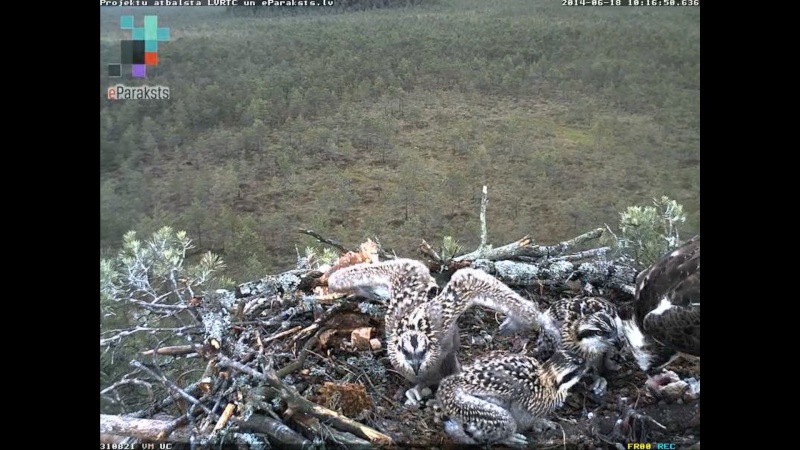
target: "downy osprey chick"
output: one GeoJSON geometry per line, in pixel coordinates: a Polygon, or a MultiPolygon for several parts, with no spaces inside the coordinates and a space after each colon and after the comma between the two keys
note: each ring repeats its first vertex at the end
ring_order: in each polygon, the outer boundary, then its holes
{"type": "Polygon", "coordinates": [[[535,303],[524,299],[504,284],[485,272],[469,268],[458,270],[440,293],[426,266],[419,261],[408,259],[396,259],[373,264],[365,263],[347,267],[333,273],[328,282],[330,289],[337,292],[354,291],[360,294],[375,297],[379,295],[388,298],[388,307],[385,319],[388,355],[394,368],[415,385],[406,392],[407,406],[417,406],[424,397],[430,394],[430,387],[437,385],[442,378],[460,370],[457,353],[461,341],[456,321],[468,309],[474,305],[482,306],[507,315],[520,313],[524,314],[523,325],[538,329],[536,321],[542,316],[535,303]]]}
{"type": "Polygon", "coordinates": [[[513,446],[528,446],[527,438],[519,433],[530,429],[553,428],[554,424],[546,418],[549,413],[561,406],[571,387],[577,383],[586,370],[585,360],[579,356],[559,350],[550,359],[543,363],[533,357],[500,351],[495,351],[477,359],[457,374],[449,376],[442,381],[437,392],[437,403],[446,433],[459,444],[483,445],[502,444],[513,446]]]}
{"type": "Polygon", "coordinates": [[[541,360],[547,360],[558,348],[576,354],[587,360],[588,373],[595,379],[591,388],[596,396],[601,397],[606,393],[607,381],[602,374],[610,370],[617,370],[620,353],[624,344],[623,323],[618,315],[616,305],[602,298],[594,297],[557,300],[544,312],[554,323],[560,332],[557,336],[550,333],[540,333],[536,356],[541,360]]]}

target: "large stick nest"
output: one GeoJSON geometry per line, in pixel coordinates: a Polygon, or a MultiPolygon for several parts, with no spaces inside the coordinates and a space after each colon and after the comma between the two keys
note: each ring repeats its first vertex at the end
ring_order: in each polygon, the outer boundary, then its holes
{"type": "MultiPolygon", "coordinates": [[[[186,330],[195,337],[190,345],[161,347],[144,351],[142,361],[132,361],[135,372],[120,383],[128,386],[163,385],[171,395],[153,401],[145,409],[121,416],[101,415],[101,440],[119,442],[125,437],[142,442],[164,441],[184,443],[195,448],[211,448],[222,441],[255,448],[298,446],[308,448],[315,443],[337,448],[371,445],[430,448],[451,445],[430,409],[410,410],[402,405],[403,392],[411,386],[393,370],[386,355],[382,314],[386,306],[357,296],[341,297],[326,292],[327,275],[342,266],[392,257],[370,241],[354,252],[309,230],[300,230],[344,252],[333,267],[320,267],[306,260],[300,268],[241,285],[234,291],[220,291],[192,299],[184,308],[198,324],[186,330]],[[168,365],[147,362],[166,359],[202,358],[205,370],[180,383],[166,376],[168,365]]],[[[556,299],[581,295],[601,295],[618,304],[623,319],[630,316],[635,269],[625,261],[606,260],[607,247],[568,253],[584,243],[600,236],[602,228],[556,245],[540,247],[527,237],[503,247],[487,248],[445,260],[423,240],[420,251],[442,284],[457,269],[470,266],[486,270],[544,307],[556,299]]],[[[635,404],[637,410],[664,425],[665,430],[641,419],[625,430],[627,442],[665,442],[690,445],[699,442],[699,423],[690,423],[696,408],[682,392],[661,397],[644,392],[645,375],[631,362],[610,378],[605,398],[593,399],[586,385],[578,384],[554,419],[562,428],[531,438],[541,447],[593,448],[611,444],[607,436],[625,406],[635,404]]],[[[465,363],[490,350],[529,351],[536,340],[535,334],[500,338],[497,329],[502,318],[476,307],[461,318],[462,347],[459,358],[465,363]]],[[[679,375],[698,377],[699,368],[686,363],[671,367],[679,375]]]]}

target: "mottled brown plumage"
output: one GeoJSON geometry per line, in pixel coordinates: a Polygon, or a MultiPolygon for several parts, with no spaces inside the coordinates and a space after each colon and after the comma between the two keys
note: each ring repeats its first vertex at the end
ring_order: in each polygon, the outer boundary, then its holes
{"type": "Polygon", "coordinates": [[[664,256],[637,276],[637,281],[633,323],[626,323],[626,332],[641,368],[651,374],[661,369],[680,354],[700,357],[700,236],[697,235],[664,256]]]}
{"type": "Polygon", "coordinates": [[[601,375],[608,370],[618,369],[619,352],[624,342],[622,330],[623,323],[614,304],[600,297],[585,297],[559,300],[550,305],[544,313],[553,325],[550,332],[539,333],[539,339],[534,354],[541,361],[547,360],[556,351],[560,349],[579,355],[587,361],[588,373],[595,379],[592,389],[596,395],[603,396],[608,382],[601,375]],[[559,333],[553,333],[552,329],[557,329],[559,333]]]}
{"type": "Polygon", "coordinates": [[[329,280],[329,288],[334,291],[355,291],[365,295],[375,296],[379,293],[388,298],[388,310],[386,316],[387,350],[393,367],[416,386],[406,392],[407,405],[414,406],[426,395],[423,391],[437,384],[445,376],[455,373],[460,369],[457,353],[460,343],[457,321],[461,314],[474,305],[480,305],[505,314],[524,312],[524,325],[535,328],[539,325],[531,322],[538,319],[541,315],[535,303],[524,299],[498,280],[482,271],[468,268],[457,271],[446,286],[439,292],[426,266],[417,261],[408,259],[397,259],[374,264],[360,264],[342,269],[332,274],[329,280]]]}
{"type": "Polygon", "coordinates": [[[559,351],[544,363],[530,356],[499,351],[494,351],[477,359],[457,374],[449,376],[442,381],[437,392],[437,403],[446,433],[457,443],[488,445],[494,444],[527,445],[527,438],[519,433],[540,426],[553,426],[546,416],[561,405],[570,389],[580,378],[586,370],[585,360],[576,355],[559,351]]]}

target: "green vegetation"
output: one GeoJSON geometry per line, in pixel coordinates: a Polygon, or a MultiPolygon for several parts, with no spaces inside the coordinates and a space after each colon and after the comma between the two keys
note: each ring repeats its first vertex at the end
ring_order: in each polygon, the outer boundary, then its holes
{"type": "Polygon", "coordinates": [[[683,227],[686,221],[683,206],[663,195],[660,199],[653,199],[653,205],[645,206],[631,206],[620,214],[619,226],[620,234],[604,237],[611,240],[615,251],[633,259],[641,269],[653,264],[670,250],[679,246],[687,236],[681,237],[683,227]]]}
{"type": "Polygon", "coordinates": [[[699,232],[699,121],[700,71],[699,8],[568,8],[558,2],[449,0],[398,8],[351,12],[241,16],[214,9],[168,8],[159,12],[162,25],[171,27],[172,40],[159,46],[159,66],[151,70],[146,84],[170,86],[172,98],[162,101],[107,101],[106,88],[118,81],[106,77],[106,64],[118,61],[120,9],[101,7],[101,253],[112,254],[124,244],[120,239],[130,228],[148,236],[165,224],[188,231],[198,252],[213,251],[226,259],[228,275],[240,282],[294,266],[297,250],[314,243],[293,230],[307,227],[353,246],[370,236],[401,255],[413,255],[420,239],[470,249],[478,247],[480,188],[489,185],[489,241],[497,246],[530,234],[539,242],[556,242],[605,223],[617,223],[619,210],[665,194],[685,206],[685,233],[699,232]]]}
{"type": "MultiPolygon", "coordinates": [[[[137,233],[132,231],[125,234],[120,250],[114,256],[100,259],[100,317],[101,361],[100,378],[101,386],[106,387],[131,370],[127,362],[143,348],[147,348],[154,343],[147,335],[152,330],[167,331],[176,330],[171,337],[181,337],[198,331],[198,327],[184,326],[186,322],[176,314],[182,311],[192,298],[219,288],[230,288],[235,284],[229,279],[220,275],[225,268],[225,264],[220,257],[210,252],[204,253],[195,265],[186,262],[187,252],[193,248],[193,244],[184,231],[175,231],[169,227],[163,227],[144,240],[138,239],[137,233]]],[[[106,407],[114,410],[122,406],[120,396],[116,405],[106,404],[112,396],[101,396],[101,411],[106,407]]],[[[177,370],[193,367],[197,361],[184,359],[177,361],[177,370]]],[[[121,391],[116,394],[124,394],[136,388],[135,384],[126,387],[123,379],[121,391]]],[[[154,357],[156,364],[174,360],[170,357],[154,357]]],[[[149,386],[148,391],[153,394],[149,386]]]]}

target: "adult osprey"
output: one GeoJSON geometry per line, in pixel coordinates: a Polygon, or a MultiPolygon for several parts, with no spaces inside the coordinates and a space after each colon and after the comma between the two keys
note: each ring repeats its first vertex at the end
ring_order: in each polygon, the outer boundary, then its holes
{"type": "MultiPolygon", "coordinates": [[[[646,386],[656,392],[665,384],[674,381],[675,373],[660,373],[662,369],[679,356],[700,357],[700,236],[697,235],[663,257],[637,276],[633,320],[625,321],[623,329],[639,367],[649,375],[646,386]]],[[[630,418],[653,420],[627,407],[615,425],[611,436],[626,438],[621,430],[630,427],[630,418]]],[[[688,425],[699,424],[699,401],[694,417],[688,421],[688,425]]],[[[644,435],[639,440],[646,440],[644,435]]]]}
{"type": "Polygon", "coordinates": [[[697,235],[663,257],[637,276],[633,323],[626,323],[625,331],[640,368],[652,376],[680,355],[700,358],[700,236],[697,235]]]}

